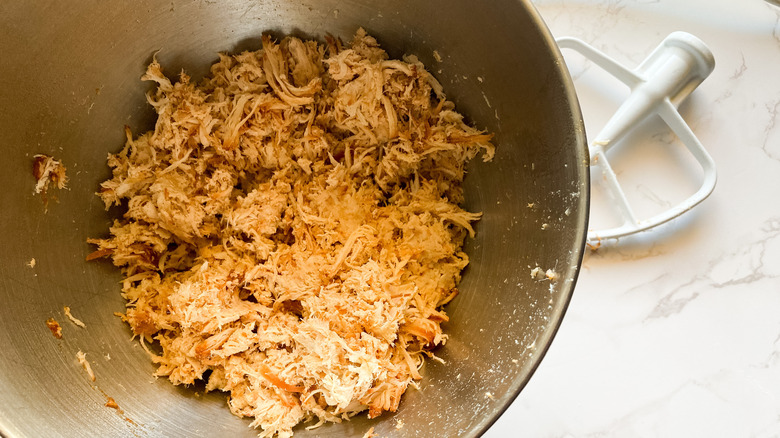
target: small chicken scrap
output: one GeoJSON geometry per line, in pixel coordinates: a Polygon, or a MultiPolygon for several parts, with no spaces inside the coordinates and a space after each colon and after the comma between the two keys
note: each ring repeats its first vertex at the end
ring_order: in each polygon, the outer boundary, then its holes
{"type": "Polygon", "coordinates": [[[409,384],[422,378],[419,370],[425,356],[448,339],[439,325],[449,319],[441,307],[455,296],[461,272],[469,261],[461,246],[481,214],[462,210],[464,166],[481,151],[486,162],[494,153],[491,136],[468,126],[443,94],[442,87],[413,55],[393,61],[362,28],[348,45],[330,37],[323,43],[288,37],[277,43],[265,35],[261,50],[221,56],[198,86],[183,72],[175,82],[166,77],[155,58],[142,78],[158,85],[147,97],[159,116],[154,130],[135,137],[127,127],[125,148],[107,159],[114,177],[102,184],[99,194],[107,206],[127,205],[125,216],[112,225],[109,238],[89,240],[98,247],[88,258],[110,257],[124,271],[123,294],[128,302],[123,318],[142,342],[159,342],[161,354],[152,354],[158,374],[181,386],[204,380],[207,390],[228,391],[230,411],[241,417],[253,417],[252,427],[262,427],[261,437],[291,437],[293,427],[303,421],[339,422],[367,409],[370,418],[395,409],[409,384]]]}
{"type": "Polygon", "coordinates": [[[48,318],[46,321],[46,325],[49,329],[53,336],[57,339],[62,339],[62,328],[58,322],[53,318],[48,318]]]}
{"type": "Polygon", "coordinates": [[[34,190],[34,194],[40,194],[44,203],[44,207],[48,207],[48,200],[47,193],[51,184],[54,188],[61,189],[65,188],[68,180],[65,166],[59,161],[48,155],[42,154],[36,154],[33,161],[32,168],[33,175],[36,180],[36,184],[34,190]]]}

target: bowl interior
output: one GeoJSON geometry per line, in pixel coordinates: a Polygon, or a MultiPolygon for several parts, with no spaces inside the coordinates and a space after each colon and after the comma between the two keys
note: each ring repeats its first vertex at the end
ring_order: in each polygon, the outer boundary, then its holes
{"type": "Polygon", "coordinates": [[[156,1],[112,2],[85,0],[78,2],[5,2],[0,8],[0,79],[0,148],[6,168],[0,174],[0,232],[4,242],[0,257],[0,388],[0,433],[4,436],[256,436],[248,421],[231,416],[222,393],[203,393],[203,388],[180,388],[152,377],[154,367],[125,324],[112,314],[124,310],[119,273],[107,262],[85,262],[85,257],[92,249],[86,238],[106,235],[111,218],[94,192],[110,174],[105,157],[123,146],[125,124],[138,134],[153,127],[154,114],[143,96],[150,86],[139,79],[155,51],[167,74],[185,70],[196,78],[203,76],[219,51],[258,49],[262,32],[320,38],[329,33],[348,41],[361,25],[394,57],[416,54],[443,85],[448,96],[475,126],[496,133],[497,155],[492,163],[472,162],[466,181],[466,209],[484,212],[475,237],[466,243],[471,262],[464,276],[459,297],[447,306],[449,342],[437,353],[446,363],[427,362],[419,390],[409,389],[397,413],[370,422],[361,415],[349,422],[296,432],[296,436],[361,436],[373,425],[378,436],[473,436],[485,431],[525,385],[547,349],[571,296],[581,259],[587,222],[589,188],[584,131],[571,83],[549,33],[528,1],[500,0],[486,8],[465,0],[336,1],[156,1]],[[57,192],[45,211],[40,197],[33,194],[32,160],[36,153],[52,154],[68,167],[69,188],[57,192]],[[89,382],[76,359],[77,351],[85,351],[98,380],[89,382]],[[530,278],[534,267],[556,270],[559,279],[553,283],[530,278]],[[44,321],[53,316],[63,325],[63,339],[54,339],[44,321]],[[64,305],[87,324],[84,330],[69,323],[62,311],[64,305]],[[109,395],[121,406],[122,413],[104,406],[109,395]]]}

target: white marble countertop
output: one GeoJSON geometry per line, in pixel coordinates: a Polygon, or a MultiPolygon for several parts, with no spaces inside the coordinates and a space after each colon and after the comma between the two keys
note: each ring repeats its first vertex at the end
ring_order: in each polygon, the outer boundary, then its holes
{"type": "MultiPolygon", "coordinates": [[[[586,255],[574,296],[559,332],[535,376],[485,437],[780,437],[780,9],[761,0],[535,0],[535,4],[555,37],[576,36],[634,68],[671,32],[681,30],[695,34],[715,53],[716,69],[679,109],[715,161],[719,181],[711,196],[685,216],[643,234],[603,244],[586,255]]],[[[635,200],[649,209],[662,208],[695,190],[698,176],[683,171],[696,168],[661,122],[650,120],[636,135],[638,148],[623,147],[615,151],[619,176],[635,200]]],[[[588,131],[592,137],[628,91],[624,87],[600,80],[595,67],[569,55],[588,131]]],[[[593,202],[593,221],[606,218],[593,202]]]]}

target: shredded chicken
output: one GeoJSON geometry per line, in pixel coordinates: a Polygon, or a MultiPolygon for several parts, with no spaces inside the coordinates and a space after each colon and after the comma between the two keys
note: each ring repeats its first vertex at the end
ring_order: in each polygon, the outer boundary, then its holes
{"type": "Polygon", "coordinates": [[[112,397],[107,397],[107,400],[105,404],[105,407],[108,407],[116,410],[119,411],[120,409],[119,405],[116,402],[112,397]]]}
{"type": "Polygon", "coordinates": [[[77,318],[72,315],[71,310],[69,306],[64,306],[64,313],[68,319],[69,319],[77,326],[82,328],[86,328],[86,324],[84,322],[77,318]]]}
{"type": "Polygon", "coordinates": [[[46,320],[46,324],[53,336],[58,339],[62,339],[62,328],[58,322],[53,318],[49,318],[46,320]]]}
{"type": "Polygon", "coordinates": [[[65,166],[59,161],[50,156],[43,154],[38,154],[34,156],[32,168],[33,175],[36,180],[36,184],[34,190],[34,194],[40,194],[46,208],[48,205],[48,199],[47,195],[50,185],[58,189],[65,188],[68,180],[65,166]]]}
{"type": "Polygon", "coordinates": [[[86,358],[86,354],[79,350],[77,353],[77,359],[79,363],[83,368],[92,382],[96,382],[96,377],[92,369],[90,364],[86,358]]]}
{"type": "Polygon", "coordinates": [[[228,391],[230,411],[241,417],[252,417],[261,437],[291,437],[293,427],[303,421],[339,422],[367,409],[369,418],[396,409],[407,386],[422,378],[419,368],[433,348],[446,342],[440,324],[449,319],[441,307],[455,296],[461,272],[469,261],[461,246],[481,214],[460,209],[465,164],[481,152],[484,160],[493,158],[491,136],[468,126],[442,91],[442,87],[413,55],[394,61],[361,28],[349,45],[329,37],[325,44],[288,37],[277,43],[265,36],[260,50],[221,56],[203,82],[195,85],[184,72],[173,82],[154,58],[143,78],[158,85],[147,97],[159,116],[154,130],[135,137],[127,127],[125,149],[107,158],[114,177],[101,184],[100,195],[107,206],[127,206],[123,218],[112,225],[109,238],[89,240],[98,247],[87,259],[109,257],[124,271],[123,294],[128,302],[124,319],[143,343],[159,342],[156,374],[180,386],[204,380],[207,390],[228,391]]]}

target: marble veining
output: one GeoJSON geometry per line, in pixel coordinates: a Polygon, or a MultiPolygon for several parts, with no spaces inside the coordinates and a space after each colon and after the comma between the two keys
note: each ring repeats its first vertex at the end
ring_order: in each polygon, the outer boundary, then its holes
{"type": "MultiPolygon", "coordinates": [[[[712,195],[688,214],[643,234],[605,243],[586,254],[573,299],[560,330],[540,368],[509,409],[487,433],[485,437],[780,437],[780,8],[760,0],[537,0],[533,1],[554,35],[579,37],[631,67],[638,65],[666,35],[679,29],[700,37],[714,52],[717,68],[679,109],[718,166],[718,183],[712,195]]],[[[620,155],[641,154],[625,162],[651,162],[647,175],[629,166],[619,174],[636,199],[652,207],[670,206],[686,187],[684,179],[674,180],[658,157],[661,150],[671,151],[670,156],[682,156],[674,140],[657,123],[638,130],[639,147],[625,147],[620,155]]],[[[575,59],[573,72],[589,135],[594,136],[617,104],[622,91],[594,85],[592,67],[575,59]]]]}

